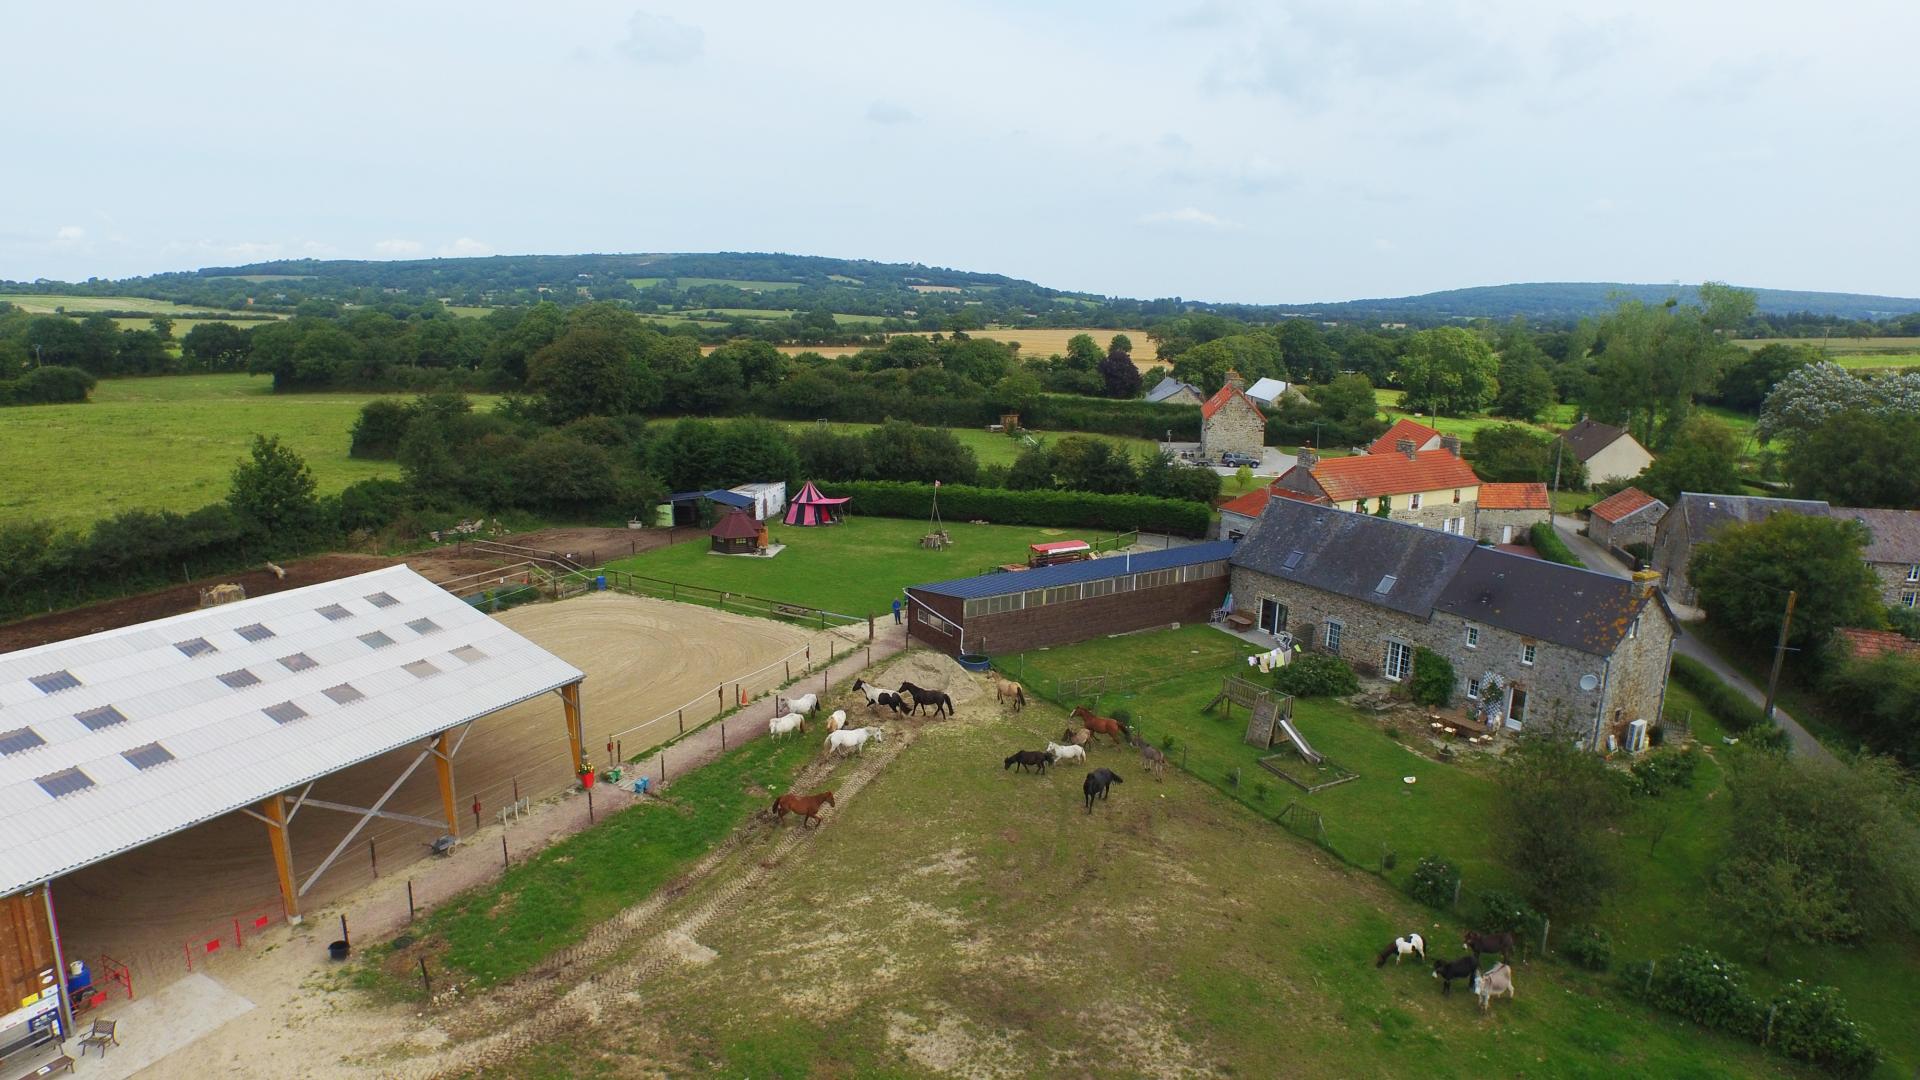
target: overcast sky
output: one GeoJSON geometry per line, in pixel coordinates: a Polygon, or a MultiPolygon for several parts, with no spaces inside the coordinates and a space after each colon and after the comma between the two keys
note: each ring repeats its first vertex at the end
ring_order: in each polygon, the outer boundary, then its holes
{"type": "Polygon", "coordinates": [[[1014,275],[1052,286],[1126,296],[1281,302],[1395,295],[1468,285],[1537,280],[1702,281],[1920,296],[1920,4],[1913,0],[1386,3],[1346,0],[1257,4],[949,3],[353,4],[35,4],[9,8],[0,92],[10,103],[0,184],[0,278],[115,276],[288,257],[405,258],[465,254],[751,250],[909,261],[1014,275]]]}

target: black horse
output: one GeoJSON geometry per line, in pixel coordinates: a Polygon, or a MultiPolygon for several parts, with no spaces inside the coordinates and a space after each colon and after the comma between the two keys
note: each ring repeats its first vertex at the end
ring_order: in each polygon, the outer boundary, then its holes
{"type": "Polygon", "coordinates": [[[1003,762],[1003,770],[1017,765],[1024,771],[1030,767],[1037,768],[1040,773],[1044,775],[1047,765],[1052,761],[1049,753],[1045,751],[1023,750],[1008,756],[1003,762]]]}
{"type": "Polygon", "coordinates": [[[876,703],[886,707],[898,714],[910,714],[913,710],[899,694],[882,692],[876,699],[876,703]]]}
{"type": "Polygon", "coordinates": [[[943,691],[924,689],[910,683],[901,683],[899,694],[912,698],[916,712],[920,708],[929,706],[933,707],[935,715],[939,715],[943,712],[950,717],[956,714],[951,697],[943,691]]]}
{"type": "Polygon", "coordinates": [[[1449,961],[1436,961],[1433,966],[1433,977],[1443,981],[1443,994],[1450,994],[1451,982],[1457,979],[1471,980],[1479,971],[1477,955],[1471,954],[1449,961]]]}
{"type": "Polygon", "coordinates": [[[1087,775],[1083,783],[1083,792],[1087,814],[1091,814],[1094,798],[1107,799],[1109,785],[1124,782],[1121,777],[1108,768],[1103,767],[1092,771],[1087,775]]]}

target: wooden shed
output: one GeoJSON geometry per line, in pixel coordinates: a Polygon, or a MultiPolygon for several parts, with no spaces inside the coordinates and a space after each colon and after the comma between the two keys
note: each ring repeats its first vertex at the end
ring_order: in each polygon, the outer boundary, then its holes
{"type": "Polygon", "coordinates": [[[765,526],[743,509],[731,509],[710,530],[712,551],[724,554],[754,554],[767,546],[767,532],[765,526]]]}

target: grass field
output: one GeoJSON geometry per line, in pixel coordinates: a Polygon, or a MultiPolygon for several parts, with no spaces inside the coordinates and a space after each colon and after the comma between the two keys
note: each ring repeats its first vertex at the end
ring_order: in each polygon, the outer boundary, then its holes
{"type": "Polygon", "coordinates": [[[1920,336],[1889,336],[1887,337],[1811,339],[1739,339],[1735,343],[1752,351],[1773,344],[1803,345],[1824,352],[1832,362],[1851,369],[1890,369],[1920,366],[1920,336]]]}
{"type": "MultiPolygon", "coordinates": [[[[1322,815],[1331,848],[1356,865],[1377,869],[1383,850],[1398,855],[1388,879],[1402,888],[1419,857],[1439,853],[1462,867],[1466,892],[1513,886],[1493,856],[1483,823],[1492,812],[1492,763],[1469,756],[1446,765],[1384,735],[1380,722],[1333,701],[1297,701],[1296,722],[1313,747],[1361,778],[1308,797],[1256,767],[1260,753],[1240,741],[1245,713],[1232,722],[1200,711],[1228,673],[1243,674],[1250,645],[1207,627],[1193,627],[996,658],[997,663],[1044,693],[1059,678],[1104,673],[1168,672],[1172,676],[1132,693],[1106,695],[1095,704],[1106,712],[1127,707],[1151,739],[1172,735],[1190,770],[1227,796],[1268,815],[1299,798],[1322,815]],[[1239,768],[1241,786],[1228,779],[1239,768]]],[[[1669,683],[1666,715],[1689,717],[1705,753],[1694,788],[1641,802],[1614,838],[1628,877],[1594,922],[1613,935],[1617,967],[1668,953],[1688,942],[1706,945],[1745,964],[1762,990],[1795,976],[1840,987],[1854,1016],[1868,1024],[1904,1073],[1920,1063],[1920,1037],[1907,1018],[1910,1002],[1920,999],[1920,941],[1887,941],[1868,949],[1781,947],[1771,970],[1716,916],[1706,894],[1713,860],[1729,826],[1724,767],[1716,758],[1721,731],[1705,708],[1680,686],[1669,683]]]]}
{"type": "MultiPolygon", "coordinates": [[[[977,574],[992,566],[1026,561],[1029,544],[1068,538],[1095,540],[1101,535],[1091,531],[947,522],[954,543],[943,552],[921,549],[918,539],[927,532],[927,521],[856,516],[840,525],[815,528],[788,527],[776,522],[769,527],[772,540],[788,547],[773,559],[713,556],[705,543],[681,544],[610,563],[612,568],[671,581],[755,595],[858,617],[873,613],[885,616],[904,586],[977,574]]],[[[832,484],[822,489],[831,496],[832,484]]]]}
{"type": "MultiPolygon", "coordinates": [[[[676,279],[679,287],[683,289],[717,285],[730,286],[744,290],[757,292],[790,290],[799,288],[801,283],[777,281],[723,279],[704,277],[681,277],[676,279]]],[[[637,277],[627,279],[635,288],[644,289],[668,280],[662,277],[637,277]]]]}
{"type": "MultiPolygon", "coordinates": [[[[264,324],[265,320],[199,319],[188,319],[174,318],[173,327],[173,338],[176,345],[195,327],[210,323],[224,323],[235,326],[244,332],[253,328],[264,324]]],[[[151,330],[150,317],[119,317],[112,320],[123,330],[151,330]]]]}
{"type": "MultiPolygon", "coordinates": [[[[946,428],[958,441],[972,449],[981,465],[1011,465],[1026,445],[1005,434],[986,431],[982,428],[946,428]]],[[[1037,437],[1044,440],[1054,440],[1071,435],[1097,439],[1125,448],[1136,456],[1157,452],[1158,444],[1151,440],[1132,437],[1072,432],[1035,432],[1037,437]]],[[[827,422],[826,427],[838,435],[859,435],[880,425],[869,423],[846,422],[827,422]]],[[[819,423],[804,421],[775,421],[782,428],[794,434],[817,429],[819,423]]],[[[673,423],[672,419],[661,419],[653,423],[673,423]]],[[[715,418],[712,422],[727,423],[725,418],[715,418]]]]}
{"type": "MultiPolygon", "coordinates": [[[[396,464],[348,458],[348,433],[362,405],[377,396],[365,393],[272,395],[270,379],[234,373],[100,381],[89,404],[36,406],[0,410],[0,477],[31,477],[33,482],[0,484],[0,518],[43,518],[65,527],[83,527],[97,519],[130,509],[190,510],[225,497],[233,464],[245,455],[254,433],[277,434],[308,461],[323,493],[334,492],[360,479],[398,474],[396,464]]],[[[475,408],[490,408],[492,398],[475,396],[475,408]]]]}
{"type": "Polygon", "coordinates": [[[774,828],[756,823],[724,869],[663,909],[663,927],[758,869],[759,885],[706,921],[670,976],[644,983],[633,1003],[501,1067],[504,1075],[537,1077],[649,1072],[757,1077],[1110,1076],[1374,1077],[1601,1076],[1715,1077],[1792,1075],[1757,1050],[1662,1017],[1611,993],[1608,980],[1538,960],[1520,966],[1517,998],[1483,1016],[1459,986],[1447,997],[1420,963],[1375,969],[1371,957],[1390,937],[1418,928],[1439,954],[1455,955],[1462,924],[1418,907],[1377,879],[1345,867],[1177,770],[1159,784],[1138,771],[1130,751],[1096,748],[1095,763],[1113,766],[1125,780],[1091,815],[1082,812],[1078,769],[1037,776],[1002,770],[1000,758],[1062,727],[1062,710],[1039,702],[1017,717],[971,708],[955,722],[926,725],[856,797],[830,812],[820,832],[777,863],[766,862],[774,828]]]}
{"type": "Polygon", "coordinates": [[[158,314],[171,314],[184,311],[203,311],[205,306],[194,306],[140,297],[114,297],[74,296],[51,294],[0,294],[0,302],[11,303],[33,313],[53,313],[60,309],[81,314],[103,311],[148,311],[158,314]]]}

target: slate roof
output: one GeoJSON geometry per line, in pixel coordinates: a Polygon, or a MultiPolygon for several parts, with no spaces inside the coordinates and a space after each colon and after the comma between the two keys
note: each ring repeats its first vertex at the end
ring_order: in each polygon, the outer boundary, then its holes
{"type": "Polygon", "coordinates": [[[1414,525],[1286,499],[1270,500],[1257,528],[1239,544],[1232,560],[1234,565],[1427,619],[1444,588],[1477,544],[1472,539],[1414,525]],[[1390,574],[1395,580],[1386,593],[1377,592],[1378,585],[1390,574]]]}
{"type": "Polygon", "coordinates": [[[1416,448],[1425,447],[1429,442],[1440,438],[1441,433],[1435,429],[1408,418],[1400,418],[1385,433],[1368,447],[1367,454],[1401,453],[1397,447],[1399,439],[1410,439],[1415,442],[1416,448]]]}
{"type": "Polygon", "coordinates": [[[1589,509],[1590,516],[1613,524],[1650,508],[1656,516],[1665,512],[1667,508],[1665,503],[1634,487],[1628,487],[1592,505],[1589,509]]]}
{"type": "Polygon", "coordinates": [[[1232,564],[1426,620],[1440,611],[1595,655],[1609,655],[1648,602],[1629,580],[1479,546],[1471,539],[1383,518],[1274,498],[1270,501],[1257,529],[1240,543],[1232,564]],[[1388,574],[1396,580],[1383,595],[1377,588],[1388,574]]]}
{"type": "Polygon", "coordinates": [[[1110,555],[1089,560],[1018,571],[1009,571],[910,586],[910,592],[965,598],[989,597],[1226,559],[1238,546],[1232,541],[1214,541],[1131,555],[1110,555]]]}
{"type": "Polygon", "coordinates": [[[1559,436],[1583,463],[1629,433],[1624,429],[1583,418],[1559,436]]]}
{"type": "Polygon", "coordinates": [[[1784,499],[1767,497],[1705,493],[1682,492],[1671,512],[1677,512],[1694,542],[1702,542],[1727,524],[1750,524],[1765,520],[1781,512],[1792,512],[1815,516],[1828,516],[1832,510],[1826,501],[1784,499]]]}
{"type": "Polygon", "coordinates": [[[1224,386],[1203,404],[1203,418],[1210,419],[1233,398],[1237,397],[1262,418],[1263,424],[1265,419],[1257,405],[1242,391],[1229,384],[1224,386]]]}
{"type": "Polygon", "coordinates": [[[1546,484],[1538,482],[1522,482],[1518,483],[1484,483],[1480,486],[1478,503],[1479,509],[1494,510],[1547,510],[1550,498],[1546,484]]]}
{"type": "Polygon", "coordinates": [[[1156,403],[1164,401],[1177,395],[1183,391],[1191,391],[1194,397],[1199,398],[1205,397],[1198,387],[1180,381],[1170,376],[1164,376],[1161,381],[1145,394],[1145,401],[1156,403]]]}
{"type": "Polygon", "coordinates": [[[1337,502],[1378,496],[1480,486],[1481,481],[1465,461],[1446,449],[1420,451],[1411,460],[1403,453],[1375,454],[1323,459],[1311,468],[1311,475],[1328,497],[1337,502]]]}
{"type": "Polygon", "coordinates": [[[1894,509],[1857,509],[1833,507],[1828,513],[1835,518],[1851,517],[1864,523],[1872,534],[1864,552],[1864,559],[1868,562],[1902,564],[1920,564],[1920,512],[1894,509]]]}

